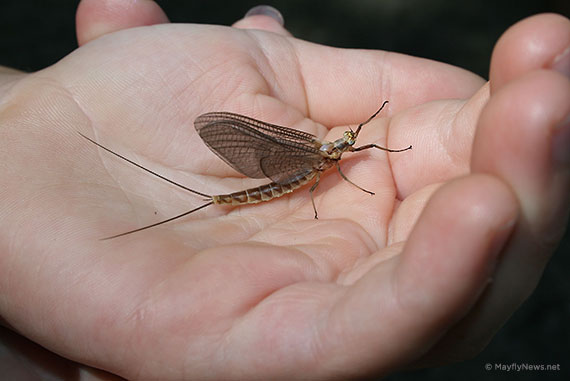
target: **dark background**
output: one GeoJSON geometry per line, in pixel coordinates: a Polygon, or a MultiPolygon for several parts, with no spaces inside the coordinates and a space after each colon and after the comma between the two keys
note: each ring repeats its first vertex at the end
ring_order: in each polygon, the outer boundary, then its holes
{"type": "MultiPolygon", "coordinates": [[[[570,0],[530,1],[465,1],[438,0],[424,1],[416,0],[304,1],[300,0],[278,1],[265,0],[282,12],[288,29],[298,38],[338,47],[365,48],[389,50],[442,61],[468,69],[487,79],[490,56],[495,42],[510,25],[530,15],[543,12],[570,14],[570,0]]],[[[482,353],[473,359],[445,367],[393,374],[389,380],[489,379],[570,379],[570,334],[566,325],[570,320],[570,243],[568,228],[565,238],[548,266],[536,291],[511,318],[482,353]],[[560,364],[560,371],[525,372],[485,371],[485,363],[498,364],[560,364]]],[[[77,1],[2,0],[0,4],[0,65],[31,71],[38,70],[54,63],[76,48],[74,17],[77,1]]],[[[180,1],[158,1],[173,22],[219,24],[230,25],[258,2],[241,0],[230,2],[180,1]]]]}

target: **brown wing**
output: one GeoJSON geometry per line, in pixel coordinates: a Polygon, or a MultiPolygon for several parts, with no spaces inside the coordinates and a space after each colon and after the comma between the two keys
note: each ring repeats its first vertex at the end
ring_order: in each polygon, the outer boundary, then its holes
{"type": "Polygon", "coordinates": [[[195,128],[207,146],[234,169],[251,178],[262,178],[267,177],[278,183],[286,183],[292,179],[312,171],[322,158],[317,148],[315,136],[308,133],[280,126],[270,124],[240,115],[223,112],[215,112],[201,115],[195,121],[195,128]]]}

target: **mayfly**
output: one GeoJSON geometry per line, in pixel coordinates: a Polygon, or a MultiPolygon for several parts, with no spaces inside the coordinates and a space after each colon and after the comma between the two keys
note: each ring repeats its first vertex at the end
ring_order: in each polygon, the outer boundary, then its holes
{"type": "Polygon", "coordinates": [[[270,200],[294,191],[315,178],[315,181],[309,191],[314,212],[314,219],[318,219],[313,194],[319,183],[321,173],[335,165],[342,178],[364,192],[374,195],[374,193],[355,184],[345,176],[339,165],[342,154],[347,151],[354,152],[372,148],[376,148],[389,152],[400,152],[408,150],[413,146],[401,149],[391,149],[372,144],[368,144],[357,148],[353,147],[361,129],[377,115],[389,101],[385,101],[379,109],[355,130],[344,131],[343,137],[332,142],[322,141],[312,134],[285,127],[271,124],[237,114],[226,112],[213,112],[200,115],[194,122],[197,132],[206,145],[217,155],[234,169],[250,178],[270,178],[272,182],[261,186],[228,194],[210,195],[196,191],[173,181],[109,149],[80,133],[86,139],[108,152],[151,174],[187,191],[206,198],[207,203],[184,213],[156,223],[105,238],[110,239],[141,231],[181,218],[213,204],[229,204],[234,205],[251,204],[270,200]]]}

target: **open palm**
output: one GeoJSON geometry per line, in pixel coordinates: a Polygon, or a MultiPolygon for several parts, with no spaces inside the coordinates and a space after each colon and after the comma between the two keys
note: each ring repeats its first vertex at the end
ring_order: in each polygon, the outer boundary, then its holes
{"type": "MultiPolygon", "coordinates": [[[[404,364],[462,358],[481,346],[530,290],[524,288],[501,310],[484,310],[504,299],[500,278],[493,292],[484,292],[490,277],[511,271],[508,263],[497,264],[497,256],[507,259],[529,240],[520,227],[506,245],[521,213],[518,197],[496,163],[509,155],[497,149],[506,139],[494,130],[506,115],[501,100],[489,102],[490,87],[473,74],[442,64],[390,53],[333,49],[267,32],[198,25],[162,25],[122,31],[93,41],[51,67],[28,77],[13,88],[13,108],[4,108],[12,124],[28,109],[24,127],[7,129],[5,136],[23,147],[9,147],[2,159],[13,172],[5,194],[11,196],[3,236],[14,245],[11,274],[23,273],[29,262],[40,263],[33,275],[17,282],[3,276],[2,286],[21,295],[2,315],[15,329],[66,357],[129,377],[191,377],[221,379],[232,377],[345,376],[388,371],[404,364]],[[385,99],[391,102],[379,117],[364,127],[355,146],[372,143],[393,148],[414,147],[412,151],[388,154],[377,149],[344,155],[340,165],[349,180],[377,194],[371,197],[340,178],[333,169],[325,173],[314,196],[320,219],[315,221],[307,187],[270,202],[236,207],[214,205],[166,225],[107,241],[98,239],[166,219],[204,203],[199,197],[180,190],[120,160],[81,138],[78,131],[170,179],[207,194],[224,194],[262,184],[237,173],[208,150],[195,131],[193,121],[201,113],[225,110],[305,131],[331,141],[370,116],[385,99]]],[[[527,81],[555,82],[553,73],[538,73],[527,81]]]]}

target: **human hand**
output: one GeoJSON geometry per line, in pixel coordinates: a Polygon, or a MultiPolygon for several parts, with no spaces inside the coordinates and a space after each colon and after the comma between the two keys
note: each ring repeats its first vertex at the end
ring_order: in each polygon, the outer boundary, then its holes
{"type": "Polygon", "coordinates": [[[491,89],[473,75],[454,67],[394,54],[333,49],[286,38],[286,32],[266,18],[242,20],[239,28],[262,22],[278,34],[194,25],[168,25],[124,31],[95,40],[52,67],[14,82],[2,109],[3,142],[13,142],[2,151],[2,177],[10,180],[1,194],[3,262],[0,285],[3,291],[2,316],[16,330],[64,356],[129,377],[214,378],[242,377],[337,376],[389,371],[410,364],[443,362],[476,352],[534,287],[557,237],[547,235],[567,217],[568,167],[551,161],[551,129],[568,114],[569,80],[553,71],[542,71],[570,42],[550,35],[569,36],[568,20],[542,15],[513,27],[499,43],[491,67],[491,89]],[[270,122],[302,129],[330,140],[339,138],[348,125],[364,121],[383,99],[391,100],[386,114],[363,129],[358,144],[375,142],[396,148],[413,144],[415,150],[401,154],[366,152],[344,156],[341,165],[348,178],[377,194],[371,198],[329,171],[316,192],[316,201],[321,219],[315,222],[306,188],[269,203],[234,208],[212,207],[181,221],[105,243],[96,239],[151,222],[186,210],[202,200],[181,193],[89,145],[76,134],[77,130],[167,176],[205,193],[221,193],[249,188],[253,180],[240,178],[205,147],[190,124],[198,114],[209,111],[234,111],[270,122]],[[531,31],[535,41],[544,41],[543,51],[524,52],[531,31]],[[509,63],[507,55],[519,52],[522,59],[509,63]]]}

